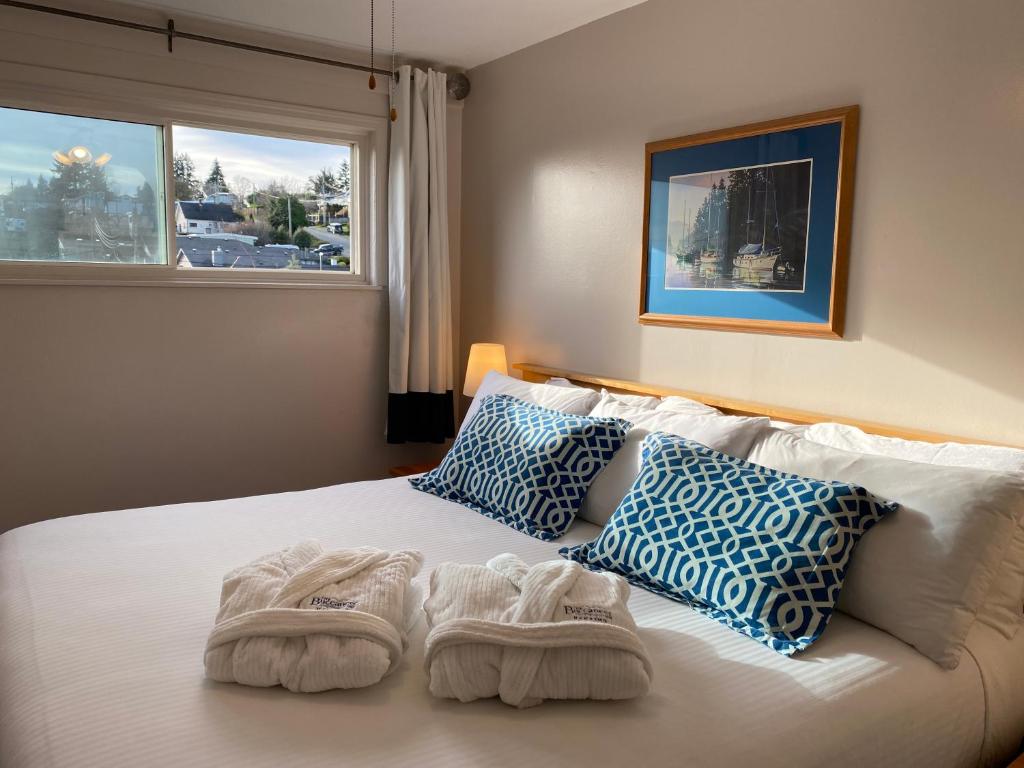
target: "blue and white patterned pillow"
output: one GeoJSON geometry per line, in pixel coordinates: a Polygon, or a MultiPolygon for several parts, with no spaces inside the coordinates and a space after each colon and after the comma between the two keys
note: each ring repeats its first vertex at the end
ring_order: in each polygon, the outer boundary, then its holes
{"type": "Polygon", "coordinates": [[[550,540],[562,535],[569,528],[590,484],[623,444],[630,424],[620,419],[576,416],[530,404],[507,395],[493,395],[485,398],[476,414],[460,433],[451,449],[437,468],[410,481],[415,488],[461,504],[537,538],[550,540]]]}
{"type": "Polygon", "coordinates": [[[900,505],[879,500],[863,488],[845,483],[821,481],[768,469],[715,451],[691,440],[656,432],[644,439],[642,471],[596,540],[560,551],[563,556],[593,568],[614,571],[646,589],[676,599],[783,654],[790,655],[809,646],[822,634],[834,609],[855,544],[869,528],[900,505]]]}

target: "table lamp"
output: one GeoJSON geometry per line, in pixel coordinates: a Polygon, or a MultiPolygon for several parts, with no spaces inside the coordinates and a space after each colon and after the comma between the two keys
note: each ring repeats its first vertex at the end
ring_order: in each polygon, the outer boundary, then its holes
{"type": "Polygon", "coordinates": [[[491,371],[496,371],[504,375],[508,374],[506,354],[504,345],[496,343],[475,343],[471,345],[466,371],[463,391],[464,395],[471,397],[475,395],[484,376],[491,371]]]}

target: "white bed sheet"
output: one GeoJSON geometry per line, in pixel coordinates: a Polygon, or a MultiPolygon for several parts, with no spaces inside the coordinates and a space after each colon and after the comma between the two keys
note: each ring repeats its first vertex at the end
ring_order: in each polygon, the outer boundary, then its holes
{"type": "Polygon", "coordinates": [[[997,739],[985,731],[1008,721],[1006,712],[986,718],[983,678],[970,656],[954,671],[943,670],[904,643],[841,614],[811,650],[787,659],[669,600],[635,589],[630,604],[654,661],[652,694],[634,702],[552,702],[521,712],[492,700],[465,704],[431,698],[422,667],[423,622],[416,628],[407,657],[393,675],[373,688],[308,695],[209,682],[203,678],[203,646],[216,612],[222,575],[236,565],[309,536],[329,546],[418,547],[427,556],[421,580],[444,559],[478,563],[506,550],[533,562],[556,557],[559,545],[589,540],[598,529],[579,522],[561,542],[542,543],[468,510],[411,489],[404,479],[343,485],[299,493],[97,514],[42,522],[0,536],[0,766],[446,766],[555,765],[774,766],[964,766],[1004,759],[1008,725],[997,739]]]}

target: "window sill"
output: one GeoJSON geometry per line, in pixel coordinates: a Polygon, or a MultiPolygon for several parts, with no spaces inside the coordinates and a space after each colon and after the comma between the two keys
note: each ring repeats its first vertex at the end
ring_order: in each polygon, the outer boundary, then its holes
{"type": "Polygon", "coordinates": [[[0,286],[64,286],[190,288],[219,288],[329,290],[383,290],[382,286],[374,285],[358,277],[338,276],[310,278],[299,275],[281,275],[262,273],[239,275],[166,273],[155,275],[106,275],[32,274],[4,274],[5,270],[0,269],[0,286]]]}

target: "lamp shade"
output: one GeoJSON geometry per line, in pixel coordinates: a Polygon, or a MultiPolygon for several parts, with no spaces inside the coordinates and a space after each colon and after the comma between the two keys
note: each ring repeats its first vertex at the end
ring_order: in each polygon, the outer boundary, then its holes
{"type": "Polygon", "coordinates": [[[463,394],[471,397],[475,395],[484,376],[491,371],[496,371],[504,375],[508,374],[506,354],[504,345],[495,343],[476,343],[471,345],[465,378],[463,394]]]}

